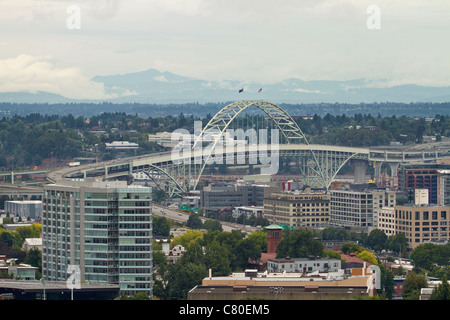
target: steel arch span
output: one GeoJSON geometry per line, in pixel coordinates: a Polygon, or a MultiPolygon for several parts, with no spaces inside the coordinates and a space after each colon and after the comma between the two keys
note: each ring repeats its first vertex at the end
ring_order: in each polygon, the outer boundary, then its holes
{"type": "Polygon", "coordinates": [[[286,111],[280,107],[272,103],[264,101],[239,101],[228,105],[219,111],[208,123],[197,138],[194,144],[194,148],[200,143],[205,136],[215,135],[218,131],[221,136],[217,136],[216,143],[224,133],[234,119],[241,113],[248,108],[254,106],[264,112],[276,125],[285,138],[288,143],[304,143],[308,144],[306,137],[298,125],[286,111]]]}
{"type": "MultiPolygon", "coordinates": [[[[203,143],[206,139],[209,143],[208,147],[210,151],[215,149],[217,144],[224,136],[231,123],[245,110],[251,107],[255,107],[263,111],[274,124],[284,138],[287,144],[304,144],[309,145],[307,138],[298,125],[286,111],[277,105],[269,102],[258,100],[252,100],[248,101],[237,101],[226,106],[215,115],[202,130],[194,142],[192,149],[203,148],[203,143]]],[[[197,177],[192,180],[194,190],[197,186],[201,175],[210,158],[210,154],[209,153],[201,164],[193,165],[197,168],[193,170],[198,173],[197,177]]],[[[310,162],[311,172],[320,172],[320,166],[316,158],[315,154],[311,151],[312,158],[310,162]]]]}
{"type": "MultiPolygon", "coordinates": [[[[196,140],[181,141],[179,149],[175,147],[172,151],[148,156],[131,158],[123,161],[114,161],[109,164],[102,164],[95,166],[68,170],[73,174],[77,171],[76,175],[87,177],[87,171],[91,171],[94,176],[104,175],[104,179],[108,179],[131,174],[135,172],[145,172],[160,187],[164,189],[171,195],[180,195],[187,191],[196,189],[201,176],[206,165],[212,162],[229,165],[228,156],[232,156],[232,162],[237,159],[238,165],[246,163],[255,164],[255,153],[261,158],[260,154],[266,154],[270,160],[288,159],[298,161],[299,169],[308,185],[328,189],[339,170],[351,159],[356,160],[368,161],[370,157],[369,149],[353,148],[309,144],[307,138],[298,125],[287,112],[275,104],[263,101],[239,101],[228,105],[218,112],[208,123],[205,127],[195,131],[196,140]],[[250,136],[248,143],[241,144],[245,139],[238,141],[233,140],[231,149],[216,148],[232,122],[245,110],[250,107],[260,108],[274,124],[280,136],[285,137],[285,142],[281,144],[277,141],[278,137],[266,142],[266,149],[260,140],[255,144],[251,142],[250,136]],[[210,134],[210,139],[203,139],[210,134]],[[276,149],[271,145],[276,143],[276,149]],[[209,144],[205,149],[204,143],[209,144]],[[239,163],[242,158],[243,162],[239,163]]],[[[63,177],[68,174],[64,170],[55,172],[55,177],[63,177]]],[[[272,166],[273,162],[260,163],[272,166]]],[[[384,154],[386,159],[390,155],[384,154]]]]}

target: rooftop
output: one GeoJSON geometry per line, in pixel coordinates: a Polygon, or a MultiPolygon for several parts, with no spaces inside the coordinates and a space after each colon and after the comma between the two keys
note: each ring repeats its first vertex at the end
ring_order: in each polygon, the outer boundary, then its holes
{"type": "Polygon", "coordinates": [[[339,259],[326,257],[317,257],[299,258],[291,258],[287,257],[285,258],[274,258],[270,259],[270,261],[279,262],[286,262],[305,261],[325,261],[334,260],[339,261],[339,259]]]}
{"type": "Polygon", "coordinates": [[[265,229],[269,229],[271,230],[275,229],[277,230],[279,229],[280,230],[284,228],[279,225],[275,224],[271,224],[271,225],[265,227],[265,229]]]}
{"type": "Polygon", "coordinates": [[[5,203],[8,202],[7,203],[24,204],[42,204],[42,201],[38,200],[9,200],[7,201],[5,201],[5,203]]]}
{"type": "Polygon", "coordinates": [[[59,186],[79,188],[79,187],[94,188],[106,188],[119,189],[117,188],[126,189],[151,189],[145,186],[135,185],[127,185],[127,181],[104,181],[100,179],[91,178],[87,178],[82,180],[59,180],[54,184],[50,184],[45,187],[52,187],[59,186]]]}
{"type": "Polygon", "coordinates": [[[331,272],[323,273],[315,272],[307,274],[282,272],[276,273],[258,273],[254,276],[246,275],[246,273],[234,273],[227,277],[207,277],[203,279],[202,286],[236,286],[241,285],[257,287],[277,286],[292,287],[298,286],[302,287],[311,285],[321,287],[367,287],[372,278],[372,271],[366,268],[367,272],[363,275],[362,271],[359,275],[349,277],[345,275],[344,270],[341,270],[337,272],[331,272]]]}

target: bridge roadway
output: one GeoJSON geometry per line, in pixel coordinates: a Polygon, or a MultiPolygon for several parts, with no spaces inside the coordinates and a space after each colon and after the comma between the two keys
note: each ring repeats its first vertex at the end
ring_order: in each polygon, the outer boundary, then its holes
{"type": "MultiPolygon", "coordinates": [[[[430,150],[394,150],[387,148],[364,148],[321,145],[293,144],[281,144],[277,147],[280,156],[295,156],[308,155],[312,150],[318,157],[322,154],[331,155],[331,161],[333,156],[346,154],[348,159],[359,160],[370,162],[404,163],[415,162],[428,162],[450,157],[449,148],[434,148],[430,150]]],[[[74,175],[81,178],[87,176],[103,176],[106,178],[113,178],[119,176],[123,176],[127,171],[130,175],[135,168],[151,165],[156,166],[163,164],[186,161],[194,164],[196,157],[195,153],[181,152],[177,154],[170,152],[166,152],[126,158],[96,163],[85,164],[77,167],[71,167],[59,168],[46,173],[47,179],[54,182],[74,175]]],[[[235,146],[233,153],[239,160],[239,155],[248,154],[249,152],[258,153],[265,147],[260,145],[245,146],[235,146]]],[[[215,150],[210,155],[217,156],[218,152],[224,152],[225,157],[229,149],[215,150]]],[[[270,145],[266,147],[270,156],[271,149],[270,145]]]]}

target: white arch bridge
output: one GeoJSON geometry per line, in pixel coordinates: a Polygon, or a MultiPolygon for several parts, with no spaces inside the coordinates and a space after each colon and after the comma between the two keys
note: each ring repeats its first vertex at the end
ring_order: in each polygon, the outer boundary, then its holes
{"type": "Polygon", "coordinates": [[[307,139],[295,121],[280,107],[272,103],[263,101],[238,101],[227,106],[217,113],[192,141],[182,141],[170,152],[160,153],[80,166],[75,168],[66,168],[47,173],[47,178],[52,181],[67,178],[79,178],[91,176],[103,177],[105,179],[115,179],[143,171],[161,188],[165,189],[172,197],[196,188],[205,167],[213,163],[230,165],[235,164],[262,164],[261,173],[276,174],[280,160],[287,159],[298,163],[299,172],[305,177],[306,184],[328,189],[340,169],[351,160],[354,166],[356,182],[364,183],[365,171],[370,162],[375,164],[375,176],[379,175],[382,163],[388,163],[394,173],[399,165],[411,162],[432,162],[450,155],[448,149],[428,151],[397,151],[369,148],[360,148],[309,144],[307,139]],[[264,113],[272,124],[272,130],[232,130],[230,125],[242,112],[250,107],[255,108],[264,113]],[[231,130],[234,135],[231,139],[228,134],[231,130]]]}

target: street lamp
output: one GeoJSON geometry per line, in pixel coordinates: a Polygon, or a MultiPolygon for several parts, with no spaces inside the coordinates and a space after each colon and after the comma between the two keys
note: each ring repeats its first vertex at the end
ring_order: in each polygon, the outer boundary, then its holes
{"type": "Polygon", "coordinates": [[[43,286],[43,300],[46,300],[46,296],[45,285],[45,280],[46,279],[42,278],[41,277],[40,282],[43,286]]]}

